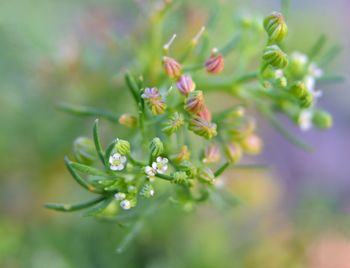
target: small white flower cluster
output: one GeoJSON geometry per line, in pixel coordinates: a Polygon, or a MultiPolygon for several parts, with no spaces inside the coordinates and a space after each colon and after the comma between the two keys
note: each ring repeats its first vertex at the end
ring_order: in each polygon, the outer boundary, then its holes
{"type": "Polygon", "coordinates": [[[120,203],[120,207],[125,210],[129,210],[131,207],[131,203],[130,201],[126,199],[126,194],[122,192],[119,192],[114,195],[114,196],[117,201],[121,201],[120,203]]]}
{"type": "Polygon", "coordinates": [[[311,110],[309,109],[305,109],[299,114],[298,121],[299,128],[303,131],[307,131],[311,129],[313,127],[312,118],[313,114],[311,110]]]}
{"type": "Polygon", "coordinates": [[[168,167],[168,160],[169,159],[158,156],[160,157],[157,157],[155,162],[153,162],[151,166],[146,166],[145,168],[145,172],[149,179],[152,180],[157,173],[162,174],[164,174],[166,171],[168,167]]]}
{"type": "Polygon", "coordinates": [[[115,153],[111,155],[109,159],[110,167],[111,170],[115,171],[119,171],[124,169],[125,168],[125,164],[127,160],[128,159],[124,156],[118,153],[115,153]]]}

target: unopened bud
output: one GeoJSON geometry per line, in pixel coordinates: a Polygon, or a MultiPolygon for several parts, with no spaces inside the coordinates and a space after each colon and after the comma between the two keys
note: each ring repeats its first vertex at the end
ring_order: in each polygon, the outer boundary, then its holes
{"type": "Polygon", "coordinates": [[[277,12],[273,12],[273,13],[265,18],[263,24],[264,28],[267,33],[269,37],[270,41],[277,42],[281,42],[287,36],[288,32],[288,28],[284,20],[283,15],[277,12]]]}
{"type": "Polygon", "coordinates": [[[224,68],[224,59],[222,55],[223,54],[218,53],[217,49],[213,49],[211,56],[209,58],[205,63],[205,67],[208,73],[214,74],[218,74],[222,72],[224,68]]]}
{"type": "Polygon", "coordinates": [[[311,107],[314,102],[314,98],[312,94],[310,92],[306,92],[306,93],[300,100],[300,104],[301,108],[307,108],[311,107]]]}
{"type": "Polygon", "coordinates": [[[181,171],[177,171],[179,172],[175,172],[172,174],[173,180],[173,182],[177,184],[186,184],[188,181],[188,177],[186,173],[187,172],[181,171]]]}
{"type": "Polygon", "coordinates": [[[167,75],[171,78],[176,80],[180,78],[181,74],[181,71],[182,67],[175,59],[165,56],[163,58],[164,69],[167,75]]]}
{"type": "Polygon", "coordinates": [[[198,175],[199,179],[210,184],[212,184],[214,181],[215,177],[214,173],[210,168],[206,167],[199,169],[199,171],[198,175]]]}
{"type": "Polygon", "coordinates": [[[203,163],[209,164],[210,163],[215,163],[219,161],[221,156],[220,154],[220,150],[218,145],[216,144],[211,144],[205,149],[204,154],[203,163]]]}
{"type": "Polygon", "coordinates": [[[254,134],[252,134],[247,136],[242,140],[241,140],[240,144],[244,152],[248,154],[256,155],[261,153],[263,144],[261,138],[258,136],[254,134]]]}
{"type": "Polygon", "coordinates": [[[185,105],[185,110],[191,113],[196,114],[200,112],[203,108],[205,104],[203,93],[202,91],[197,90],[192,92],[188,95],[185,105]]]}
{"type": "Polygon", "coordinates": [[[181,148],[179,153],[177,153],[173,159],[174,162],[176,163],[180,163],[185,160],[189,160],[190,158],[190,151],[189,151],[187,146],[185,145],[184,144],[181,148]]]}
{"type": "Polygon", "coordinates": [[[195,90],[195,84],[192,79],[190,75],[182,75],[179,80],[178,80],[176,84],[179,91],[182,95],[187,96],[188,96],[189,93],[195,90]]]}
{"type": "Polygon", "coordinates": [[[229,161],[234,164],[240,161],[240,160],[242,156],[242,151],[241,147],[237,144],[232,142],[229,143],[225,145],[225,150],[226,156],[228,160],[229,161]]]}
{"type": "Polygon", "coordinates": [[[130,152],[130,143],[128,141],[120,139],[117,139],[117,141],[115,145],[115,149],[119,154],[124,155],[128,155],[130,152]]]}
{"type": "Polygon", "coordinates": [[[95,150],[95,146],[93,141],[91,139],[84,137],[79,137],[74,141],[73,145],[73,149],[74,155],[77,161],[84,164],[90,164],[94,163],[97,159],[97,154],[95,150]]]}
{"type": "Polygon", "coordinates": [[[135,128],[137,125],[137,118],[134,116],[130,114],[124,113],[126,114],[122,114],[119,118],[119,120],[118,120],[120,124],[126,126],[130,128],[135,128]]]}
{"type": "Polygon", "coordinates": [[[150,146],[151,155],[154,157],[156,157],[162,154],[164,150],[164,146],[161,140],[157,137],[156,137],[151,141],[150,146]]]}
{"type": "Polygon", "coordinates": [[[162,130],[164,132],[168,135],[170,135],[177,131],[180,128],[184,125],[184,119],[182,115],[176,112],[175,114],[170,117],[168,121],[164,124],[164,126],[162,130]]]}
{"type": "Polygon", "coordinates": [[[218,134],[216,129],[217,127],[215,123],[212,123],[203,119],[199,117],[194,117],[196,118],[191,119],[189,123],[189,130],[193,131],[196,134],[205,138],[206,139],[211,139],[218,134]]]}
{"type": "Polygon", "coordinates": [[[304,83],[300,81],[293,83],[289,88],[289,92],[293,95],[298,98],[300,98],[304,97],[307,93],[308,91],[304,83]]]}
{"type": "Polygon", "coordinates": [[[180,165],[180,168],[184,171],[185,171],[188,176],[188,177],[193,178],[197,176],[198,170],[196,166],[189,161],[182,161],[180,165]]]}
{"type": "Polygon", "coordinates": [[[210,122],[212,119],[212,115],[210,111],[207,107],[205,104],[201,111],[197,114],[200,118],[205,119],[205,120],[210,122]]]}
{"type": "Polygon", "coordinates": [[[148,183],[144,185],[140,191],[140,195],[146,198],[150,198],[154,196],[155,192],[155,191],[152,185],[148,183]]]}
{"type": "Polygon", "coordinates": [[[320,129],[326,129],[331,127],[332,125],[332,117],[328,112],[320,110],[318,110],[313,113],[312,121],[314,125],[315,126],[320,129]]]}
{"type": "Polygon", "coordinates": [[[263,60],[264,60],[273,67],[277,69],[282,69],[287,66],[288,62],[288,56],[276,45],[273,45],[266,47],[263,55],[263,60]]]}

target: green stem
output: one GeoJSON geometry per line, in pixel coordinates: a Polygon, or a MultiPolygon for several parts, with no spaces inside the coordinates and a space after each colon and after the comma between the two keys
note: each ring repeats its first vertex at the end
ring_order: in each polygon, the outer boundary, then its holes
{"type": "Polygon", "coordinates": [[[65,204],[49,203],[45,204],[44,207],[50,209],[58,211],[66,212],[70,212],[79,210],[87,208],[92,206],[104,200],[107,197],[98,197],[98,198],[82,203],[72,205],[70,204],[65,204]]]}
{"type": "Polygon", "coordinates": [[[221,175],[229,166],[230,164],[229,162],[225,162],[220,168],[219,166],[219,169],[214,172],[214,176],[217,177],[221,175]]]}
{"type": "Polygon", "coordinates": [[[103,152],[99,137],[98,128],[98,124],[99,120],[97,119],[96,119],[93,126],[93,137],[96,150],[100,159],[104,166],[106,165],[105,161],[104,152],[103,152]]]}
{"type": "Polygon", "coordinates": [[[172,181],[173,179],[174,178],[168,175],[157,173],[155,176],[162,179],[169,181],[172,181]]]}
{"type": "Polygon", "coordinates": [[[119,116],[112,112],[102,109],[96,107],[84,106],[74,105],[66,103],[59,103],[58,105],[57,103],[57,108],[61,110],[74,115],[83,116],[91,116],[104,118],[112,122],[118,122],[119,118],[119,116]]]}

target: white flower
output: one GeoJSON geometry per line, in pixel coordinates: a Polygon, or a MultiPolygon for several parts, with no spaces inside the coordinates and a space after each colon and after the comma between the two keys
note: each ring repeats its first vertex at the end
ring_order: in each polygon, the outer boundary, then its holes
{"type": "Polygon", "coordinates": [[[114,153],[114,154],[110,156],[109,161],[110,165],[110,169],[114,171],[119,171],[124,169],[126,161],[127,161],[126,157],[121,155],[118,153],[114,153]]]}
{"type": "Polygon", "coordinates": [[[154,168],[150,166],[146,166],[145,168],[145,172],[148,177],[154,177],[157,172],[155,168],[154,170],[154,168]]]}
{"type": "Polygon", "coordinates": [[[292,56],[292,60],[301,65],[303,65],[307,64],[308,60],[308,59],[307,55],[304,54],[300,52],[294,52],[293,54],[292,52],[291,58],[292,56]]]}
{"type": "Polygon", "coordinates": [[[309,74],[315,78],[320,78],[323,74],[323,70],[320,68],[315,64],[310,64],[309,68],[308,72],[309,70],[309,74]]]}
{"type": "Polygon", "coordinates": [[[163,158],[159,156],[158,158],[157,156],[156,162],[153,162],[152,164],[152,168],[156,170],[156,172],[161,174],[165,173],[168,167],[167,162],[168,164],[168,160],[167,158],[163,158]]]}
{"type": "Polygon", "coordinates": [[[283,77],[284,75],[283,70],[279,69],[275,71],[275,78],[278,79],[283,77]]]}
{"type": "Polygon", "coordinates": [[[315,89],[316,80],[315,79],[313,76],[306,76],[304,79],[305,84],[308,90],[313,96],[315,99],[320,98],[322,95],[322,91],[318,90],[315,89]]]}
{"type": "Polygon", "coordinates": [[[129,210],[131,207],[131,202],[128,200],[126,199],[120,202],[120,207],[125,210],[129,210]]]}
{"type": "Polygon", "coordinates": [[[126,194],[122,192],[119,192],[114,195],[114,196],[116,200],[120,201],[125,199],[126,198],[126,194]]]}
{"type": "Polygon", "coordinates": [[[309,110],[303,110],[300,114],[298,119],[298,123],[301,130],[303,131],[307,131],[311,129],[313,125],[312,122],[312,112],[309,110]]]}

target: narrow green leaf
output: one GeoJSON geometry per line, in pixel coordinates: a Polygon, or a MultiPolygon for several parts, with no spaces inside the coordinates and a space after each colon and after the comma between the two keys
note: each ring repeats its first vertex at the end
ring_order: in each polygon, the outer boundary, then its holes
{"type": "Polygon", "coordinates": [[[223,56],[227,56],[233,49],[237,47],[238,44],[241,39],[241,36],[239,35],[235,35],[225,46],[218,50],[221,52],[223,56]]]}
{"type": "Polygon", "coordinates": [[[84,211],[83,216],[96,216],[100,213],[112,202],[113,198],[114,197],[109,197],[111,198],[106,198],[106,199],[99,203],[95,206],[88,209],[89,210],[84,211]]]}
{"type": "Polygon", "coordinates": [[[340,45],[336,45],[334,46],[328,50],[320,60],[319,63],[319,65],[323,67],[329,64],[330,64],[330,62],[336,58],[340,52],[341,52],[342,48],[340,45]]]}
{"type": "Polygon", "coordinates": [[[104,166],[105,164],[104,157],[104,153],[102,149],[102,147],[100,141],[98,130],[98,124],[99,120],[97,119],[96,119],[93,126],[93,138],[96,150],[100,159],[104,166]]]}
{"type": "Polygon", "coordinates": [[[125,75],[125,80],[128,87],[128,88],[137,104],[139,103],[140,99],[139,89],[137,84],[135,80],[131,75],[131,74],[127,72],[125,75]]]}
{"type": "Polygon", "coordinates": [[[70,212],[79,210],[87,208],[92,206],[104,200],[106,198],[104,197],[98,197],[100,198],[93,199],[93,200],[82,203],[76,204],[70,205],[72,204],[65,204],[49,203],[45,204],[44,207],[50,209],[58,211],[66,212],[70,212]]]}
{"type": "Polygon", "coordinates": [[[283,126],[274,115],[270,112],[268,108],[260,106],[259,107],[261,112],[274,128],[283,136],[290,142],[303,150],[308,152],[312,151],[312,147],[301,140],[283,126]]]}
{"type": "Polygon", "coordinates": [[[111,177],[111,175],[103,171],[86,165],[71,161],[70,164],[74,169],[78,171],[89,175],[96,176],[107,177],[111,177]]]}
{"type": "Polygon", "coordinates": [[[119,254],[123,253],[127,247],[132,241],[139,233],[142,229],[143,225],[143,221],[139,220],[133,226],[129,232],[123,239],[119,245],[116,250],[119,254]]]}
{"type": "Polygon", "coordinates": [[[72,176],[77,182],[79,184],[84,188],[91,192],[95,193],[99,193],[99,194],[103,193],[103,191],[98,189],[95,187],[91,185],[77,174],[73,167],[72,168],[71,162],[67,156],[64,158],[65,164],[68,170],[72,176]]]}
{"type": "Polygon", "coordinates": [[[310,50],[308,54],[310,61],[311,61],[320,54],[320,53],[326,42],[326,37],[323,33],[316,41],[310,50]]]}
{"type": "Polygon", "coordinates": [[[112,112],[102,109],[96,107],[82,106],[74,105],[66,103],[59,103],[58,105],[57,103],[57,108],[61,110],[74,115],[83,116],[91,116],[104,118],[110,121],[114,122],[118,122],[119,118],[120,117],[116,114],[112,112]]]}

